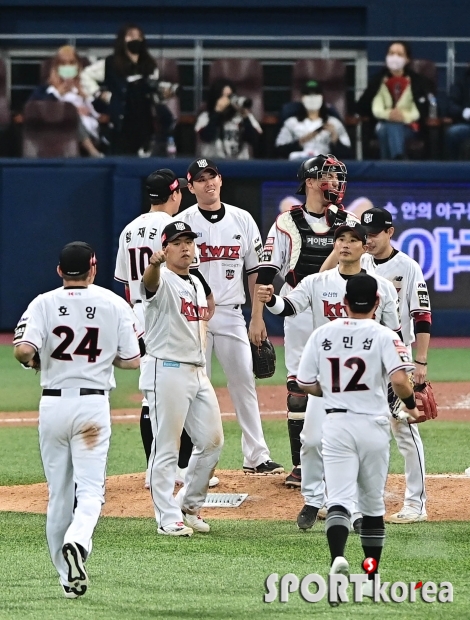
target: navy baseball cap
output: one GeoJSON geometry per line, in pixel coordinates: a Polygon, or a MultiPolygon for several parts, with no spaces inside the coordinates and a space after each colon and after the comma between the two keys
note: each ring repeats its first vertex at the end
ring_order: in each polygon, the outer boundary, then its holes
{"type": "Polygon", "coordinates": [[[192,231],[191,227],[187,224],[180,221],[176,221],[169,224],[163,229],[161,238],[162,246],[165,247],[168,243],[173,241],[177,238],[183,235],[187,235],[193,239],[197,238],[198,235],[192,231]]]}
{"type": "Polygon", "coordinates": [[[340,226],[335,230],[334,237],[335,242],[339,236],[346,232],[350,232],[356,235],[359,240],[364,244],[366,244],[366,231],[362,225],[358,223],[354,225],[352,221],[350,224],[344,224],[340,226]]]}
{"type": "Polygon", "coordinates": [[[87,243],[79,241],[68,243],[61,251],[59,259],[59,266],[63,274],[67,276],[76,276],[84,274],[88,272],[92,266],[96,264],[96,260],[93,248],[87,243]]]}
{"type": "Polygon", "coordinates": [[[148,176],[145,182],[145,186],[151,202],[153,198],[162,201],[166,201],[173,192],[187,187],[187,183],[186,179],[177,177],[171,169],[159,169],[148,176]]]}
{"type": "Polygon", "coordinates": [[[393,219],[391,213],[385,209],[377,207],[374,207],[363,212],[361,216],[361,223],[367,233],[371,233],[374,234],[379,233],[393,226],[393,219]]]}
{"type": "Polygon", "coordinates": [[[208,159],[204,158],[200,158],[200,159],[193,161],[188,168],[187,173],[187,179],[188,183],[192,183],[199,178],[202,173],[209,170],[215,172],[218,176],[220,173],[216,164],[213,160],[208,159]]]}
{"type": "Polygon", "coordinates": [[[346,284],[346,297],[353,310],[364,310],[368,312],[375,304],[377,297],[377,280],[371,275],[364,273],[360,273],[349,278],[346,284]]]}

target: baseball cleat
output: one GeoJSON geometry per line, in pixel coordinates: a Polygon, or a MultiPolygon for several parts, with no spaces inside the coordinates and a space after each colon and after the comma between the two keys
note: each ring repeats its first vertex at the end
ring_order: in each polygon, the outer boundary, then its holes
{"type": "Polygon", "coordinates": [[[289,488],[300,488],[301,486],[301,468],[299,467],[294,467],[291,473],[286,477],[285,481],[285,485],[289,488]]]}
{"type": "Polygon", "coordinates": [[[243,471],[247,474],[258,475],[262,475],[279,474],[284,472],[283,466],[271,460],[265,462],[260,464],[255,467],[244,466],[243,471]]]}
{"type": "Polygon", "coordinates": [[[400,524],[404,524],[420,522],[427,520],[427,513],[420,513],[405,505],[399,512],[391,515],[386,521],[390,523],[400,524]]]}
{"type": "Polygon", "coordinates": [[[78,598],[80,595],[78,594],[71,588],[67,585],[62,584],[60,577],[59,579],[59,584],[61,587],[65,598],[74,599],[78,598]]]}
{"type": "Polygon", "coordinates": [[[352,527],[351,531],[355,532],[357,534],[361,534],[361,530],[363,519],[364,518],[360,517],[356,519],[352,525],[352,527]]]}
{"type": "Polygon", "coordinates": [[[218,477],[217,476],[213,476],[209,481],[209,488],[212,488],[218,485],[220,481],[218,477]]]}
{"type": "Polygon", "coordinates": [[[317,518],[321,520],[325,520],[327,516],[328,512],[328,510],[326,506],[322,506],[318,511],[317,518]]]}
{"type": "Polygon", "coordinates": [[[65,543],[62,548],[62,553],[68,568],[68,587],[78,596],[82,596],[86,592],[88,585],[88,576],[84,566],[84,560],[78,544],[74,542],[65,543]]]}
{"type": "MultiPolygon", "coordinates": [[[[336,557],[331,566],[329,573],[330,575],[335,574],[342,574],[349,577],[349,564],[345,558],[341,556],[336,557]]],[[[341,600],[335,601],[329,601],[330,606],[335,607],[339,606],[341,600]]]]}
{"type": "Polygon", "coordinates": [[[302,530],[306,530],[312,528],[316,521],[319,508],[305,504],[300,512],[297,517],[297,522],[298,528],[302,530]]]}
{"type": "Polygon", "coordinates": [[[175,485],[180,486],[184,485],[185,481],[185,476],[187,471],[187,467],[185,468],[181,468],[177,467],[175,481],[175,485]]]}
{"type": "Polygon", "coordinates": [[[185,526],[183,522],[176,522],[163,527],[159,527],[157,531],[160,534],[172,536],[190,537],[193,533],[193,529],[189,527],[185,526]]]}
{"type": "Polygon", "coordinates": [[[210,525],[206,522],[204,520],[200,515],[192,515],[188,514],[183,511],[183,517],[186,524],[195,531],[202,533],[206,533],[210,532],[210,525]]]}
{"type": "Polygon", "coordinates": [[[374,596],[374,581],[369,579],[367,582],[362,584],[362,593],[363,597],[373,598],[374,596]]]}

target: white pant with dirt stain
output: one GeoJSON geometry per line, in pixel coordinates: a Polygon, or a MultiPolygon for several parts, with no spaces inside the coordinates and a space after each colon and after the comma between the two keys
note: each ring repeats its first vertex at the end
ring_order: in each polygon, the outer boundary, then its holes
{"type": "Polygon", "coordinates": [[[48,485],[49,499],[47,510],[46,534],[52,561],[59,574],[62,583],[67,585],[68,567],[62,555],[62,548],[65,543],[72,542],[78,543],[89,553],[91,549],[93,532],[99,518],[104,498],[106,467],[111,431],[109,399],[107,395],[88,395],[80,396],[78,389],[63,389],[61,396],[42,396],[39,407],[39,439],[41,456],[48,485]],[[74,511],[75,496],[77,501],[77,505],[74,511]]]}
{"type": "Polygon", "coordinates": [[[189,514],[198,514],[205,500],[210,479],[213,475],[223,446],[223,432],[220,411],[216,395],[203,367],[166,360],[157,359],[147,354],[139,385],[149,403],[149,413],[154,437],[150,462],[150,486],[157,521],[160,527],[165,527],[173,523],[182,521],[182,513],[173,496],[181,434],[184,426],[194,445],[185,477],[185,508],[189,514]]]}

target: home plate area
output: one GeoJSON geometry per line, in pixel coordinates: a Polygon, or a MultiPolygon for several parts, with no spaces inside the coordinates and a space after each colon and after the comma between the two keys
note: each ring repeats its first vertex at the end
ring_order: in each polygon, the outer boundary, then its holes
{"type": "MultiPolygon", "coordinates": [[[[215,505],[203,508],[202,513],[206,519],[287,520],[295,522],[298,513],[304,504],[300,491],[286,488],[284,484],[285,475],[258,476],[246,475],[242,471],[226,470],[216,470],[220,483],[209,497],[221,494],[232,494],[239,498],[245,496],[239,507],[220,507],[215,505]]],[[[461,499],[470,495],[470,477],[459,475],[449,475],[435,476],[427,476],[426,484],[428,496],[427,511],[429,521],[470,521],[470,505],[461,499]]],[[[144,488],[144,473],[108,477],[106,485],[106,501],[101,515],[116,517],[144,517],[155,518],[149,491],[144,488]]],[[[0,487],[0,510],[7,511],[45,513],[47,500],[47,488],[45,483],[30,485],[0,487]]],[[[386,492],[386,507],[388,515],[400,510],[403,504],[404,490],[404,477],[400,475],[389,475],[386,492]]]]}

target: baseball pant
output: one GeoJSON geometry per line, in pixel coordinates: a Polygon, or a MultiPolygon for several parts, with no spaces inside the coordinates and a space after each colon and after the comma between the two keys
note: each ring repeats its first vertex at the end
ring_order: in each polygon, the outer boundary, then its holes
{"type": "Polygon", "coordinates": [[[63,584],[67,584],[68,568],[62,555],[62,548],[65,543],[72,542],[79,543],[89,554],[92,544],[92,535],[98,520],[104,500],[104,492],[107,457],[111,432],[109,400],[107,396],[95,395],[79,396],[79,389],[63,389],[60,397],[42,396],[39,407],[39,440],[41,456],[49,492],[46,523],[46,532],[51,558],[63,584]],[[78,503],[74,511],[75,495],[78,503]]]}
{"type": "Polygon", "coordinates": [[[309,395],[303,429],[300,435],[301,443],[301,450],[300,455],[302,468],[301,491],[306,504],[319,508],[324,505],[325,497],[325,493],[324,470],[322,452],[322,427],[326,415],[323,402],[323,398],[309,395]]]}
{"type": "Polygon", "coordinates": [[[140,378],[140,387],[149,403],[149,409],[154,437],[151,458],[150,487],[157,521],[161,528],[182,520],[182,513],[173,496],[181,433],[184,426],[192,440],[194,446],[185,478],[185,506],[190,514],[198,514],[205,500],[210,479],[213,475],[223,446],[223,434],[220,411],[215,393],[204,368],[188,364],[169,362],[148,356],[140,378]]]}
{"type": "Polygon", "coordinates": [[[233,306],[216,306],[215,314],[207,325],[207,345],[206,349],[207,373],[211,376],[211,359],[213,350],[227,378],[227,387],[234,406],[237,419],[242,431],[242,452],[244,456],[244,466],[254,467],[270,459],[270,453],[264,438],[260,415],[253,371],[251,348],[249,343],[246,324],[241,309],[233,306]]]}
{"type": "Polygon", "coordinates": [[[286,317],[284,321],[285,343],[285,363],[288,377],[296,377],[302,353],[308,339],[314,330],[314,321],[313,314],[310,308],[305,311],[296,315],[290,317],[286,317]]]}
{"type": "Polygon", "coordinates": [[[406,484],[404,505],[411,508],[419,513],[425,513],[426,496],[425,485],[425,464],[423,444],[417,424],[405,424],[398,420],[392,418],[391,425],[392,431],[397,443],[398,448],[404,459],[405,463],[405,480],[406,484]]]}
{"type": "Polygon", "coordinates": [[[326,484],[328,491],[326,504],[327,508],[337,505],[345,507],[351,514],[355,508],[355,501],[357,495],[359,511],[370,517],[379,517],[385,515],[385,504],[384,500],[385,486],[388,472],[391,434],[389,417],[385,416],[335,412],[326,415],[323,426],[322,449],[326,484]]]}

